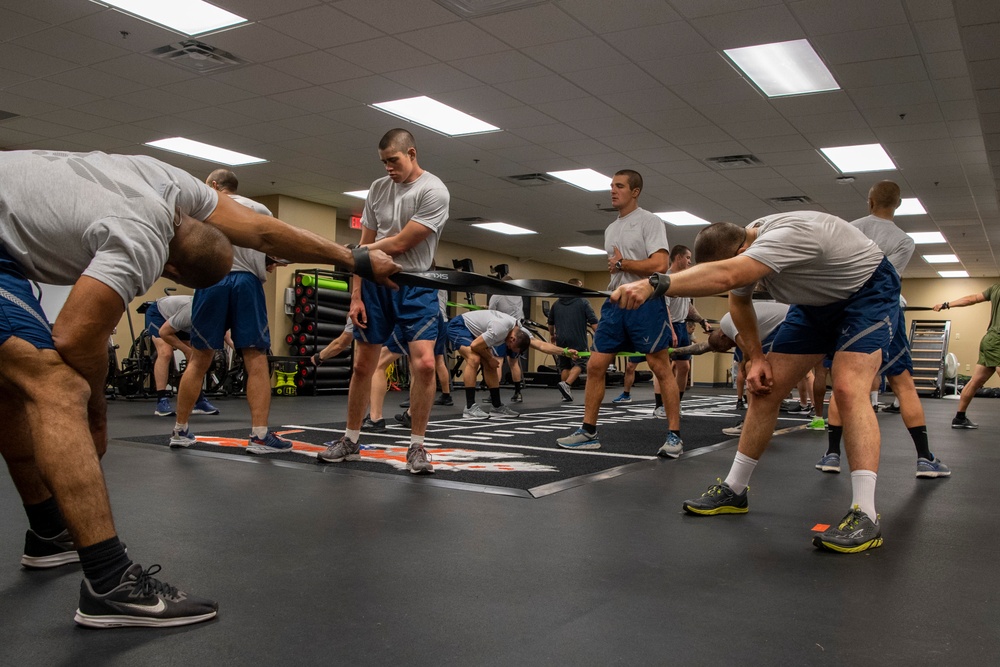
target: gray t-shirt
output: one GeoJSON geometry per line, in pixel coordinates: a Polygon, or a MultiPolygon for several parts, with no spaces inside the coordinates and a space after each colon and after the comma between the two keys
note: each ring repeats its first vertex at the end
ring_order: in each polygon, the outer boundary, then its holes
{"type": "MultiPolygon", "coordinates": [[[[248,272],[256,275],[262,283],[267,281],[266,260],[266,254],[257,250],[233,245],[233,263],[232,272],[248,272]]],[[[260,214],[273,217],[272,212],[266,207],[255,201],[237,194],[231,194],[227,193],[233,200],[260,214]]]]}
{"type": "Polygon", "coordinates": [[[513,328],[517,325],[517,321],[511,316],[501,312],[487,309],[469,312],[462,315],[464,325],[470,332],[474,339],[482,336],[487,346],[494,347],[504,344],[507,336],[513,328]]]}
{"type": "Polygon", "coordinates": [[[149,157],[35,150],[0,152],[0,244],[23,269],[29,279],[55,285],[72,285],[83,275],[93,278],[113,289],[125,303],[148,290],[162,272],[169,250],[177,211],[203,221],[217,207],[217,193],[186,172],[149,157]]]}
{"type": "MultiPolygon", "coordinates": [[[[833,215],[812,211],[798,211],[767,216],[750,223],[747,228],[758,227],[759,235],[742,255],[765,264],[775,272],[760,281],[777,301],[790,304],[822,306],[845,300],[853,294],[871,277],[884,256],[878,246],[852,225],[833,215]]],[[[754,288],[752,284],[732,290],[737,295],[746,296],[751,294],[754,288]]]]}
{"type": "Polygon", "coordinates": [[[446,322],[448,321],[447,305],[448,301],[448,292],[445,290],[438,290],[439,311],[442,319],[446,322]]]}
{"type": "Polygon", "coordinates": [[[860,230],[870,239],[875,242],[892,264],[896,271],[901,276],[913,254],[915,247],[915,242],[910,236],[897,227],[893,221],[873,215],[869,215],[851,222],[851,224],[860,230]]]}
{"type": "Polygon", "coordinates": [[[501,312],[509,315],[519,321],[524,318],[522,297],[506,295],[494,295],[489,298],[488,309],[501,312]]]}
{"type": "MultiPolygon", "coordinates": [[[[757,319],[759,336],[762,341],[774,331],[784,320],[789,309],[789,305],[770,301],[754,301],[753,306],[757,319]]],[[[738,333],[732,319],[732,315],[727,312],[720,321],[720,327],[725,335],[735,342],[738,333]]]]}
{"type": "MultiPolygon", "coordinates": [[[[666,297],[666,301],[669,314],[672,323],[686,321],[688,316],[692,299],[687,297],[666,297]]],[[[666,275],[670,275],[674,272],[668,271],[666,275]]]]}
{"type": "Polygon", "coordinates": [[[403,253],[393,258],[405,271],[424,271],[433,268],[438,242],[449,213],[450,195],[442,180],[425,170],[414,182],[405,184],[394,183],[388,176],[377,180],[372,184],[366,199],[361,225],[376,231],[376,240],[399,234],[405,225],[411,220],[431,229],[432,233],[425,240],[403,253]]]}
{"type": "MultiPolygon", "coordinates": [[[[616,246],[625,260],[646,260],[657,251],[669,249],[664,221],[640,207],[625,216],[617,218],[605,231],[605,250],[610,258],[614,252],[616,246]]],[[[646,276],[623,272],[611,274],[608,289],[613,290],[623,284],[640,280],[646,276]]]]}
{"type": "Polygon", "coordinates": [[[181,295],[179,296],[169,296],[158,299],[156,302],[157,309],[162,317],[177,331],[182,332],[190,332],[192,327],[192,310],[193,296],[187,295],[181,295]]]}

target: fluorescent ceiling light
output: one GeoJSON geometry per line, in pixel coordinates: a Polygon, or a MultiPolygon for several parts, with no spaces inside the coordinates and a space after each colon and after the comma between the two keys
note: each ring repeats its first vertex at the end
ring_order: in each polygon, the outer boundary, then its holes
{"type": "Polygon", "coordinates": [[[819,149],[834,165],[841,173],[852,173],[895,170],[896,166],[880,144],[861,145],[823,148],[819,149]]]}
{"type": "Polygon", "coordinates": [[[352,191],[344,192],[343,194],[354,197],[362,199],[366,199],[368,194],[369,190],[359,190],[357,191],[352,191]]]}
{"type": "Polygon", "coordinates": [[[958,263],[959,261],[958,257],[953,254],[940,254],[938,255],[924,255],[922,256],[925,261],[929,263],[958,263]]]}
{"type": "Polygon", "coordinates": [[[145,143],[146,145],[177,153],[202,159],[208,161],[231,166],[239,166],[266,162],[267,160],[181,137],[175,137],[145,143]]]}
{"type": "Polygon", "coordinates": [[[537,234],[535,231],[501,222],[488,222],[486,223],[476,223],[472,226],[507,235],[520,235],[537,234]]]}
{"type": "Polygon", "coordinates": [[[605,250],[596,248],[589,246],[566,246],[561,248],[561,249],[584,255],[605,255],[607,254],[605,250]]]}
{"type": "Polygon", "coordinates": [[[425,96],[376,103],[371,106],[385,112],[410,121],[427,128],[451,136],[458,136],[499,131],[499,128],[425,96]]]}
{"type": "Polygon", "coordinates": [[[968,278],[970,274],[963,270],[957,270],[955,271],[938,271],[939,275],[944,278],[968,278]]]}
{"type": "Polygon", "coordinates": [[[831,73],[806,39],[724,50],[725,54],[769,97],[796,95],[838,90],[839,86],[831,73]]]}
{"type": "Polygon", "coordinates": [[[895,215],[921,215],[926,214],[926,210],[917,198],[903,198],[899,207],[895,211],[895,215]]]}
{"type": "Polygon", "coordinates": [[[687,226],[708,225],[712,223],[685,211],[674,211],[672,212],[658,212],[654,214],[666,222],[676,226],[687,226]]]}
{"type": "Polygon", "coordinates": [[[188,35],[197,35],[244,23],[247,19],[200,0],[100,0],[99,4],[108,5],[125,12],[188,35]]]}
{"type": "Polygon", "coordinates": [[[914,232],[907,234],[913,239],[915,244],[925,244],[946,243],[946,240],[940,232],[914,232]]]}
{"type": "Polygon", "coordinates": [[[612,178],[604,175],[592,169],[582,169],[547,172],[549,175],[564,181],[579,188],[589,191],[610,191],[612,178]]]}

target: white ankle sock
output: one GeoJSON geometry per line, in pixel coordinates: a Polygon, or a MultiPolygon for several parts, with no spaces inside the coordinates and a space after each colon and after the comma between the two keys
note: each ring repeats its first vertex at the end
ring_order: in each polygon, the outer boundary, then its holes
{"type": "Polygon", "coordinates": [[[879,398],[879,392],[877,391],[871,391],[870,394],[871,404],[873,405],[877,405],[879,401],[878,396],[879,398]]]}
{"type": "Polygon", "coordinates": [[[190,425],[186,423],[184,424],[178,423],[180,422],[175,422],[174,430],[180,432],[187,431],[189,426],[190,425]]]}
{"type": "Polygon", "coordinates": [[[858,470],[851,473],[851,478],[853,495],[852,506],[857,505],[873,522],[878,523],[878,517],[875,508],[875,493],[877,477],[877,473],[869,470],[858,470]]]}
{"type": "Polygon", "coordinates": [[[359,429],[355,430],[351,429],[347,429],[345,432],[346,437],[356,444],[359,440],[361,431],[359,429]]]}
{"type": "Polygon", "coordinates": [[[268,428],[265,424],[265,426],[256,426],[252,427],[252,435],[260,439],[266,438],[268,432],[268,428]]]}
{"type": "Polygon", "coordinates": [[[424,440],[425,436],[421,435],[415,435],[411,434],[411,438],[410,447],[411,448],[419,447],[424,445],[424,440]]]}
{"type": "Polygon", "coordinates": [[[737,452],[731,469],[725,481],[736,494],[741,494],[747,487],[753,471],[758,461],[747,456],[741,453],[737,452]]]}

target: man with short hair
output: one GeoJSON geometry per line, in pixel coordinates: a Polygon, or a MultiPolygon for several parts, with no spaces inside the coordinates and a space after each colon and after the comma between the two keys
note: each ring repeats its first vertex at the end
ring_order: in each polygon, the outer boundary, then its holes
{"type": "Polygon", "coordinates": [[[201,622],[217,615],[216,602],[187,594],[153,577],[158,568],[133,564],[116,533],[100,461],[107,448],[105,381],[107,370],[107,340],[133,297],[146,292],[160,275],[194,288],[210,286],[227,274],[232,262],[232,242],[306,262],[335,262],[385,279],[400,268],[384,253],[349,250],[319,236],[255,214],[213,191],[185,172],[150,157],[34,150],[0,152],[0,325],[0,417],[8,429],[0,449],[30,522],[21,563],[27,568],[49,568],[79,561],[85,571],[75,622],[97,628],[124,626],[165,627],[201,622]],[[58,285],[74,285],[51,330],[29,283],[33,280],[58,285]]]}
{"type": "MultiPolygon", "coordinates": [[[[589,301],[580,297],[561,297],[549,308],[548,323],[551,343],[565,347],[580,350],[588,349],[587,333],[594,330],[598,320],[589,301]]],[[[571,388],[587,364],[585,360],[556,356],[556,364],[561,376],[557,386],[565,402],[573,402],[571,388]]],[[[582,280],[573,277],[568,283],[576,287],[583,287],[582,280]]]]}
{"type": "Polygon", "coordinates": [[[880,444],[878,425],[868,400],[868,389],[891,339],[891,324],[898,315],[900,277],[877,245],[849,223],[826,213],[800,211],[766,216],[743,227],[729,223],[714,223],[699,232],[695,246],[697,265],[673,277],[661,274],[619,287],[610,299],[625,308],[635,308],[662,295],[705,296],[728,290],[732,320],[746,344],[748,385],[755,397],[749,406],[733,465],[725,481],[711,486],[702,497],[683,502],[684,510],[697,516],[748,512],[747,489],[752,471],[769,444],[783,397],[826,354],[832,354],[834,391],[844,418],[845,443],[850,461],[853,498],[848,515],[812,540],[816,547],[850,554],[882,545],[881,527],[874,506],[880,444]],[[758,280],[778,302],[791,306],[769,353],[764,356],[751,296],[758,280]]]}
{"type": "MultiPolygon", "coordinates": [[[[712,331],[711,326],[695,307],[692,299],[685,297],[670,297],[668,301],[668,308],[675,337],[674,348],[681,348],[690,345],[690,336],[687,326],[688,321],[697,322],[706,334],[712,331]]],[[[676,349],[671,357],[679,393],[679,400],[682,400],[687,386],[691,366],[689,354],[677,353],[676,349]]],[[[673,275],[689,268],[692,262],[691,250],[684,245],[675,245],[670,252],[670,266],[666,274],[673,275]]]]}
{"type": "MultiPolygon", "coordinates": [[[[557,444],[562,448],[593,450],[601,447],[596,428],[600,407],[604,396],[607,370],[618,352],[639,352],[644,354],[664,393],[669,426],[667,438],[656,454],[674,458],[683,453],[683,442],[680,436],[680,410],[678,393],[669,356],[673,335],[665,299],[656,299],[631,313],[617,307],[609,299],[605,302],[594,340],[594,348],[588,363],[583,425],[570,435],[557,439],[557,444]]],[[[644,278],[667,269],[669,262],[665,224],[660,218],[638,206],[638,201],[643,185],[641,176],[636,170],[619,170],[613,177],[611,187],[611,202],[620,215],[605,231],[605,248],[608,255],[609,289],[613,290],[630,281],[644,278]]]]}
{"type": "MultiPolygon", "coordinates": [[[[192,358],[193,350],[189,344],[192,325],[191,317],[193,296],[188,295],[162,297],[149,305],[144,315],[146,327],[156,350],[153,375],[157,396],[157,405],[153,412],[157,416],[171,416],[176,414],[170,402],[170,390],[166,389],[170,369],[174,356],[174,350],[180,350],[188,361],[192,358]]],[[[192,414],[214,415],[219,413],[218,409],[209,402],[203,391],[199,395],[192,410],[192,414]]]]}
{"type": "MultiPolygon", "coordinates": [[[[326,443],[327,447],[318,457],[320,464],[361,460],[359,440],[366,406],[370,396],[371,381],[383,346],[398,324],[408,349],[410,366],[411,440],[407,455],[407,470],[414,474],[428,474],[434,471],[423,444],[434,396],[435,344],[438,333],[438,290],[423,287],[403,286],[396,292],[355,276],[352,287],[350,313],[355,325],[356,352],[348,399],[347,430],[340,439],[326,443]]],[[[378,143],[378,155],[388,175],[373,182],[366,199],[363,215],[361,245],[386,252],[398,260],[406,271],[425,271],[433,268],[438,241],[448,218],[450,195],[442,180],[419,166],[413,135],[406,130],[397,128],[387,132],[378,143]]]]}
{"type": "MultiPolygon", "coordinates": [[[[494,294],[488,300],[488,309],[502,312],[509,315],[519,322],[525,318],[523,297],[518,296],[494,294]]],[[[519,403],[523,401],[522,392],[523,386],[521,357],[517,356],[507,357],[511,380],[514,386],[514,393],[510,399],[512,403],[519,403]]],[[[503,282],[512,280],[512,276],[508,274],[502,277],[503,282]]]]}

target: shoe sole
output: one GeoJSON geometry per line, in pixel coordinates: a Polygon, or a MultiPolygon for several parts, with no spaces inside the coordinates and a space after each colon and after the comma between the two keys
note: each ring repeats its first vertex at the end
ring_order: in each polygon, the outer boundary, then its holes
{"type": "Polygon", "coordinates": [[[361,431],[367,433],[385,433],[388,431],[387,427],[375,428],[366,428],[362,427],[361,431]]]}
{"type": "Polygon", "coordinates": [[[685,503],[683,506],[684,511],[695,515],[704,516],[726,514],[744,514],[749,512],[748,507],[741,508],[739,507],[727,506],[711,509],[702,509],[691,506],[685,503]]]}
{"type": "MultiPolygon", "coordinates": [[[[175,416],[177,412],[173,411],[169,412],[154,411],[154,415],[157,416],[165,417],[170,416],[175,416]]],[[[197,413],[192,413],[195,414],[197,413]]]]}
{"type": "Polygon", "coordinates": [[[918,478],[934,478],[947,477],[951,475],[951,471],[944,472],[936,471],[918,471],[915,476],[918,478]]]}
{"type": "Polygon", "coordinates": [[[952,428],[955,429],[962,429],[973,430],[978,429],[978,425],[975,426],[959,425],[952,424],[952,428]]]}
{"type": "Polygon", "coordinates": [[[813,537],[813,544],[816,548],[823,549],[839,553],[856,553],[882,546],[883,542],[883,538],[878,536],[859,545],[849,547],[828,542],[823,541],[820,536],[813,537]]]}
{"type": "Polygon", "coordinates": [[[293,448],[291,447],[281,449],[263,446],[255,446],[251,445],[246,448],[246,453],[253,455],[266,455],[276,453],[280,453],[291,452],[293,448]]]}
{"type": "Polygon", "coordinates": [[[815,465],[815,468],[820,471],[825,473],[829,473],[838,474],[841,472],[841,467],[815,465]]]}
{"type": "Polygon", "coordinates": [[[79,555],[75,550],[47,556],[37,557],[22,555],[20,563],[25,569],[46,569],[53,568],[68,564],[80,562],[79,555]]]}
{"type": "Polygon", "coordinates": [[[508,414],[491,412],[489,416],[490,418],[511,419],[516,419],[520,417],[520,414],[508,414]]]}
{"type": "MultiPolygon", "coordinates": [[[[191,414],[196,415],[214,415],[221,414],[219,410],[210,411],[200,410],[192,410],[191,414]]],[[[175,412],[170,414],[176,414],[175,412]]]]}
{"type": "Polygon", "coordinates": [[[657,456],[663,458],[670,458],[675,459],[679,457],[683,452],[683,448],[677,451],[673,452],[666,450],[661,447],[657,452],[657,456]]]}
{"type": "Polygon", "coordinates": [[[170,448],[185,448],[189,447],[194,444],[198,444],[196,440],[182,440],[171,438],[170,442],[169,444],[170,448]]]}
{"type": "Polygon", "coordinates": [[[734,431],[727,429],[723,429],[722,432],[724,435],[733,436],[737,436],[741,435],[741,431],[734,431]]]}
{"type": "Polygon", "coordinates": [[[407,464],[407,470],[412,474],[434,474],[433,466],[425,469],[416,469],[407,464]]]}
{"type": "Polygon", "coordinates": [[[463,412],[463,419],[478,420],[485,420],[490,418],[490,415],[486,414],[482,415],[464,414],[463,412]]]}
{"type": "Polygon", "coordinates": [[[561,384],[557,384],[558,391],[562,394],[563,398],[568,400],[572,400],[571,392],[564,388],[561,384]]]}
{"type": "Polygon", "coordinates": [[[566,444],[557,442],[557,445],[562,448],[569,450],[596,450],[601,448],[600,442],[589,442],[578,444],[566,444]]]}
{"type": "Polygon", "coordinates": [[[361,461],[361,456],[359,452],[355,454],[350,454],[343,457],[334,459],[328,458],[324,458],[321,454],[317,456],[317,463],[337,463],[346,461],[350,462],[357,461],[361,461]]]}
{"type": "Polygon", "coordinates": [[[84,614],[78,609],[74,617],[76,623],[85,627],[98,628],[133,627],[173,627],[193,624],[212,619],[217,615],[216,611],[200,615],[164,619],[160,618],[124,616],[95,616],[84,614]]]}
{"type": "Polygon", "coordinates": [[[615,400],[611,402],[616,405],[624,404],[628,404],[632,402],[631,400],[619,401],[620,400],[615,400]]]}

